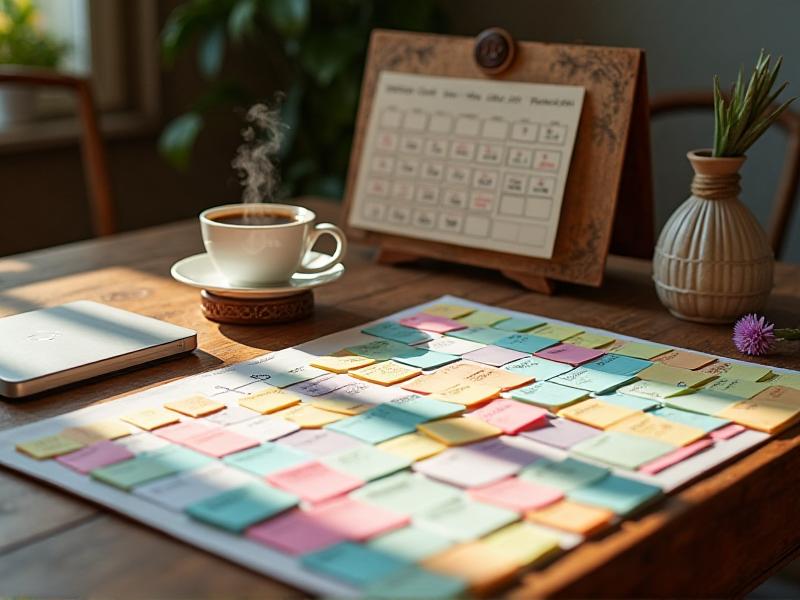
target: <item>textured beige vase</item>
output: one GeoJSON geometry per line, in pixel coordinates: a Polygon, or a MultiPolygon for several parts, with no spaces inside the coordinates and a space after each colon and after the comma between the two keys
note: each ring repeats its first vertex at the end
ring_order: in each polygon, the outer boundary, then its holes
{"type": "Polygon", "coordinates": [[[712,158],[709,151],[692,151],[687,155],[695,172],[691,188],[692,194],[670,217],[660,234],[653,259],[654,279],[658,296],[671,313],[681,319],[709,323],[729,323],[746,313],[762,311],[773,285],[773,254],[763,230],[752,214],[739,200],[739,170],[746,157],[712,158]]]}

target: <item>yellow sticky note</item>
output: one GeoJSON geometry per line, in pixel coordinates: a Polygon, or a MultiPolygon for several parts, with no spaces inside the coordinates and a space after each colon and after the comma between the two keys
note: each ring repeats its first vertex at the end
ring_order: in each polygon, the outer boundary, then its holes
{"type": "Polygon", "coordinates": [[[458,383],[462,382],[466,377],[485,370],[484,366],[462,360],[440,368],[430,375],[422,375],[404,383],[400,387],[407,390],[425,394],[434,393],[458,383]]]}
{"type": "Polygon", "coordinates": [[[610,426],[608,430],[621,432],[657,440],[670,445],[678,447],[684,446],[703,438],[705,434],[704,430],[645,413],[626,418],[610,426]]]}
{"type": "Polygon", "coordinates": [[[120,417],[122,420],[132,424],[142,429],[150,431],[161,427],[179,422],[179,418],[176,413],[159,407],[140,411],[120,417]]]}
{"type": "Polygon", "coordinates": [[[670,366],[656,361],[654,364],[637,373],[636,377],[642,380],[657,382],[678,387],[700,387],[714,380],[717,376],[711,374],[688,370],[688,369],[670,366]]]}
{"type": "Polygon", "coordinates": [[[387,452],[406,458],[414,462],[433,456],[445,450],[447,446],[436,440],[424,435],[417,433],[412,433],[400,436],[379,444],[376,447],[387,452]]]}
{"type": "Polygon", "coordinates": [[[321,409],[305,403],[274,413],[275,416],[289,420],[304,428],[310,428],[315,429],[342,419],[346,416],[345,415],[321,409]]]}
{"type": "MultiPolygon", "coordinates": [[[[715,358],[681,350],[673,350],[656,357],[652,360],[673,367],[692,370],[696,370],[715,362],[715,358]]],[[[716,375],[714,372],[710,374],[716,375]]]]}
{"type": "Polygon", "coordinates": [[[74,440],[59,434],[40,438],[17,444],[16,447],[17,451],[24,453],[35,459],[40,460],[46,459],[76,451],[85,446],[74,440]]]}
{"type": "Polygon", "coordinates": [[[389,360],[351,371],[348,373],[353,377],[382,385],[391,385],[405,381],[422,373],[421,369],[400,364],[391,360],[389,360]]]}
{"type": "Polygon", "coordinates": [[[611,346],[608,351],[615,354],[648,360],[654,359],[656,357],[664,354],[673,349],[665,346],[640,342],[622,342],[618,345],[611,346]]]}
{"type": "Polygon", "coordinates": [[[763,381],[769,378],[772,374],[771,368],[758,365],[746,365],[723,362],[715,362],[699,369],[703,372],[730,379],[737,379],[751,381],[763,381]]]}
{"type": "Polygon", "coordinates": [[[788,387],[800,390],[800,374],[777,374],[775,377],[766,381],[772,386],[781,386],[788,387]]]}
{"type": "Polygon", "coordinates": [[[270,386],[264,389],[239,399],[239,405],[262,414],[272,413],[298,404],[301,398],[281,388],[270,386]]]}
{"type": "Polygon", "coordinates": [[[433,572],[458,578],[468,582],[472,591],[478,594],[484,594],[503,585],[514,577],[519,567],[517,562],[487,545],[480,542],[471,542],[454,546],[440,553],[434,555],[421,562],[421,566],[433,572]]]}
{"type": "Polygon", "coordinates": [[[164,407],[188,416],[197,418],[217,412],[226,408],[225,404],[215,401],[209,399],[204,396],[198,394],[178,400],[165,403],[164,407]]]}
{"type": "Polygon", "coordinates": [[[694,388],[675,386],[653,381],[641,380],[622,387],[616,390],[621,393],[653,400],[661,400],[681,395],[689,394],[694,392],[694,388]]]}
{"type": "Polygon", "coordinates": [[[563,342],[582,347],[591,348],[600,348],[608,345],[614,342],[615,338],[603,335],[586,332],[564,339],[563,342]]]}
{"type": "Polygon", "coordinates": [[[720,393],[745,399],[750,398],[770,387],[771,382],[756,382],[725,377],[723,378],[718,378],[703,389],[720,393]]]}
{"type": "Polygon", "coordinates": [[[595,533],[609,526],[614,517],[614,513],[606,509],[589,506],[568,500],[563,500],[537,510],[526,513],[526,519],[546,526],[587,536],[595,533]]]}
{"type": "Polygon", "coordinates": [[[591,398],[566,407],[557,412],[561,416],[596,428],[605,429],[618,422],[626,418],[640,413],[640,411],[620,405],[606,403],[594,398],[591,398]]]}
{"type": "Polygon", "coordinates": [[[781,386],[773,386],[748,399],[730,405],[715,415],[730,420],[741,425],[769,433],[776,433],[789,427],[800,419],[800,390],[781,386]]]}
{"type": "Polygon", "coordinates": [[[510,319],[505,315],[489,311],[477,310],[465,316],[458,318],[458,321],[471,327],[490,327],[502,321],[510,319]]]}
{"type": "Polygon", "coordinates": [[[85,425],[68,428],[61,432],[62,435],[84,445],[87,445],[101,441],[116,439],[130,435],[131,431],[128,426],[116,419],[109,419],[109,420],[90,423],[85,425]]]}
{"type": "Polygon", "coordinates": [[[495,387],[466,381],[455,383],[430,395],[431,398],[459,404],[469,407],[484,403],[499,396],[501,391],[500,387],[495,387]]]}
{"type": "Polygon", "coordinates": [[[335,355],[316,357],[310,364],[310,366],[318,368],[338,374],[344,374],[351,370],[368,366],[377,362],[373,359],[350,354],[338,353],[335,355]]]}
{"type": "Polygon", "coordinates": [[[375,406],[374,404],[359,402],[351,399],[343,398],[331,398],[317,397],[312,400],[311,404],[316,407],[325,410],[352,416],[359,414],[375,406]]]}
{"type": "Polygon", "coordinates": [[[497,552],[516,562],[520,566],[528,566],[549,558],[560,551],[559,539],[550,532],[527,522],[517,522],[490,534],[481,541],[497,552]]]}
{"type": "Polygon", "coordinates": [[[475,311],[475,309],[463,306],[452,304],[439,303],[428,307],[421,311],[427,314],[452,319],[457,319],[465,316],[475,311]]]}
{"type": "Polygon", "coordinates": [[[502,430],[478,419],[461,417],[452,417],[416,425],[418,430],[436,440],[448,446],[454,446],[466,444],[501,435],[502,430]]]}
{"type": "Polygon", "coordinates": [[[585,332],[581,328],[574,326],[546,323],[527,332],[530,334],[560,341],[562,341],[568,338],[576,336],[585,332]]]}

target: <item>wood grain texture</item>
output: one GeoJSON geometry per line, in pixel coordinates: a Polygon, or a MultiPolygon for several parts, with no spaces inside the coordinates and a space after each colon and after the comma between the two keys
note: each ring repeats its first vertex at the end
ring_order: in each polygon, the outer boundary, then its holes
{"type": "MultiPolygon", "coordinates": [[[[733,355],[729,327],[691,324],[673,319],[659,303],[652,284],[650,262],[610,257],[604,286],[598,290],[564,283],[555,297],[531,293],[487,269],[425,261],[410,266],[374,264],[372,250],[355,245],[346,260],[347,272],[341,280],[317,290],[315,314],[306,321],[263,328],[213,324],[202,317],[198,292],[171,280],[168,273],[173,261],[201,250],[198,225],[187,222],[0,260],[0,315],[82,298],[97,300],[198,330],[200,351],[196,354],[24,401],[0,402],[0,429],[105,401],[155,385],[319,337],[449,293],[477,301],[722,355],[733,355]]],[[[800,516],[796,490],[800,488],[800,439],[797,426],[726,468],[677,493],[645,515],[581,547],[541,571],[531,573],[511,592],[518,596],[727,596],[743,594],[800,549],[800,516]]],[[[0,469],[0,587],[5,594],[45,596],[292,597],[293,590],[43,484],[0,469]]],[[[800,293],[800,267],[779,263],[767,315],[782,324],[796,323],[800,293]]],[[[797,348],[758,361],[791,368],[800,367],[797,348]]],[[[323,220],[333,220],[336,205],[307,201],[323,220]]]]}

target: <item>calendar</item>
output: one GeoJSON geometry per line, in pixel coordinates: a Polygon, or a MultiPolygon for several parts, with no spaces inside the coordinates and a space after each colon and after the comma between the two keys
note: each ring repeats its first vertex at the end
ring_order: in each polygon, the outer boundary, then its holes
{"type": "Polygon", "coordinates": [[[583,86],[551,85],[434,76],[380,71],[349,215],[350,226],[367,230],[539,258],[551,258],[559,224],[562,201],[584,97],[583,86]]]}

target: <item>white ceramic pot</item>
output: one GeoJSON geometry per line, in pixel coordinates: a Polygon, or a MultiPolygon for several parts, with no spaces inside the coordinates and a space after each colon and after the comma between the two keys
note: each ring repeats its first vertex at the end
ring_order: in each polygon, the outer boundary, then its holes
{"type": "Polygon", "coordinates": [[[27,122],[34,120],[36,113],[36,94],[34,89],[28,86],[12,85],[0,85],[0,128],[27,122]]]}

